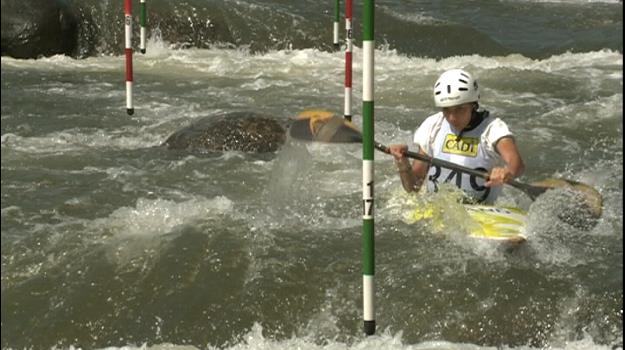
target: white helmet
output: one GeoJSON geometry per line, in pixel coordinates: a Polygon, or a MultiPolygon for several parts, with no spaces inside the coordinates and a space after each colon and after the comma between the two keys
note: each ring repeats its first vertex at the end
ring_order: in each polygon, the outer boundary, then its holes
{"type": "Polygon", "coordinates": [[[453,69],[445,72],[438,79],[434,86],[434,95],[435,105],[438,107],[451,107],[470,102],[477,102],[480,96],[477,81],[467,72],[461,69],[453,69]]]}

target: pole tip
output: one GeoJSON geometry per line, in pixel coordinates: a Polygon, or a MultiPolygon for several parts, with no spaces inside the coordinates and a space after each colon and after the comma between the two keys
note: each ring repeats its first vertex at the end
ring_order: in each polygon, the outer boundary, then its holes
{"type": "Polygon", "coordinates": [[[140,52],[143,54],[147,53],[146,52],[146,50],[147,49],[144,48],[140,49],[140,52]]]}
{"type": "Polygon", "coordinates": [[[375,320],[371,320],[373,321],[364,321],[364,331],[366,335],[372,335],[375,333],[376,325],[375,320]]]}
{"type": "Polygon", "coordinates": [[[134,113],[134,108],[127,108],[127,114],[129,115],[133,115],[134,113]]]}

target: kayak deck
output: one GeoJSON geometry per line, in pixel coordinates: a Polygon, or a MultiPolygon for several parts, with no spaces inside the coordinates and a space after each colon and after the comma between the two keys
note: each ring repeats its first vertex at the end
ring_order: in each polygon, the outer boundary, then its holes
{"type": "MultiPolygon", "coordinates": [[[[522,209],[511,207],[503,207],[487,205],[463,204],[459,204],[457,208],[453,208],[455,218],[452,220],[461,223],[461,226],[466,229],[470,237],[475,238],[513,243],[521,243],[527,240],[526,231],[527,219],[527,215],[522,209]],[[464,213],[458,213],[458,208],[464,208],[464,213]]],[[[431,206],[421,207],[416,209],[409,214],[411,221],[417,221],[425,219],[430,219],[436,231],[440,231],[448,225],[449,217],[443,214],[442,209],[431,206]]]]}

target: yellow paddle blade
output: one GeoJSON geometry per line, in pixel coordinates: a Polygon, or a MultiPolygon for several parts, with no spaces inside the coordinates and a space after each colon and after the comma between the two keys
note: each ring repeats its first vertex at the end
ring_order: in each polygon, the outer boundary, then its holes
{"type": "Polygon", "coordinates": [[[305,110],[297,115],[296,119],[301,120],[307,119],[309,123],[309,130],[312,135],[317,135],[319,130],[330,120],[335,117],[334,113],[326,110],[316,109],[309,110],[305,110]]]}
{"type": "Polygon", "coordinates": [[[310,109],[299,113],[291,125],[289,132],[291,136],[297,139],[315,141],[334,143],[357,143],[362,141],[362,136],[360,132],[352,123],[337,115],[329,111],[321,109],[310,109]]]}
{"type": "Polygon", "coordinates": [[[327,110],[321,109],[309,109],[301,112],[297,115],[296,119],[318,119],[316,118],[324,119],[329,118],[335,115],[336,114],[332,112],[327,110]]]}
{"type": "Polygon", "coordinates": [[[594,188],[586,184],[575,181],[564,179],[549,178],[540,181],[531,183],[532,186],[542,187],[550,189],[563,188],[572,190],[578,193],[583,197],[583,201],[581,204],[586,206],[593,218],[597,218],[601,217],[603,200],[601,194],[594,188]]]}

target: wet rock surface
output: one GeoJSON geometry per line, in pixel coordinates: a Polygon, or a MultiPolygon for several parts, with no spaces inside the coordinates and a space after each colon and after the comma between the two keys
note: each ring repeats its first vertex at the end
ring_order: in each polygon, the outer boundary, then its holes
{"type": "Polygon", "coordinates": [[[276,151],[283,145],[286,139],[286,124],[279,121],[274,118],[251,112],[235,112],[220,115],[204,117],[177,131],[168,137],[164,144],[170,149],[181,149],[196,152],[212,152],[233,150],[252,153],[263,153],[276,151]]]}

